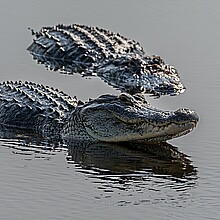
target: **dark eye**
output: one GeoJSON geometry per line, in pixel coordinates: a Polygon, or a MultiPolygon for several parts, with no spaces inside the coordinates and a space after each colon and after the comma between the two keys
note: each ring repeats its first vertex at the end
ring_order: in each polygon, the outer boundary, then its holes
{"type": "Polygon", "coordinates": [[[148,104],[148,103],[145,99],[145,98],[143,94],[137,94],[133,95],[133,96],[128,94],[122,93],[118,98],[124,103],[127,105],[132,106],[137,105],[148,104]]]}
{"type": "Polygon", "coordinates": [[[122,101],[125,102],[131,102],[131,96],[127,94],[123,93],[121,94],[120,94],[118,98],[122,101]]]}

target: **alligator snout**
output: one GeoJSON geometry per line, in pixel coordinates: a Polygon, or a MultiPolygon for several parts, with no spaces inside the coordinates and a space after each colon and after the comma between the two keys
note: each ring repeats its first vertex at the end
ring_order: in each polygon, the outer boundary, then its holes
{"type": "Polygon", "coordinates": [[[199,117],[197,113],[194,111],[186,108],[183,108],[179,109],[174,112],[175,114],[175,120],[179,121],[180,122],[193,122],[197,123],[199,121],[199,117]]]}

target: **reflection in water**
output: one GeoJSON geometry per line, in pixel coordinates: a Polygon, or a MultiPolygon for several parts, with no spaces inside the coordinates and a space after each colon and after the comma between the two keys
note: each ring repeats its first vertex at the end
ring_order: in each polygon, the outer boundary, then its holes
{"type": "Polygon", "coordinates": [[[27,131],[28,130],[14,129],[8,128],[4,126],[0,125],[0,134],[1,142],[3,142],[3,145],[8,147],[14,150],[13,152],[17,154],[26,155],[31,155],[38,158],[47,158],[51,155],[53,155],[57,153],[55,152],[66,150],[62,142],[63,141],[56,137],[47,138],[35,133],[27,131]]]}
{"type": "Polygon", "coordinates": [[[191,161],[187,158],[185,154],[179,152],[177,148],[167,143],[164,143],[148,145],[140,143],[124,143],[120,144],[112,143],[100,143],[78,142],[74,142],[68,143],[68,155],[67,159],[69,163],[73,162],[81,165],[83,169],[91,170],[96,171],[100,174],[104,175],[125,174],[134,173],[132,172],[147,170],[156,174],[169,175],[174,177],[181,178],[188,176],[195,175],[196,172],[194,167],[191,165],[191,161]]]}
{"type": "MultiPolygon", "coordinates": [[[[85,176],[90,178],[97,188],[102,190],[104,198],[108,193],[112,193],[118,191],[126,193],[126,198],[129,194],[129,200],[132,196],[134,191],[140,193],[138,195],[141,199],[141,193],[144,198],[139,200],[140,203],[156,201],[160,202],[169,199],[169,201],[184,200],[190,188],[195,187],[197,178],[196,173],[196,169],[192,164],[187,155],[178,151],[178,148],[166,143],[148,145],[143,143],[98,143],[70,141],[64,144],[60,141],[50,140],[31,134],[23,133],[16,131],[0,132],[1,141],[3,145],[13,149],[14,153],[31,156],[35,158],[43,158],[48,160],[55,154],[60,151],[67,152],[67,162],[74,165],[77,171],[83,173],[85,176]],[[154,198],[145,200],[146,196],[146,192],[148,192],[147,197],[151,196],[154,198]]],[[[127,199],[121,200],[118,205],[127,205],[127,199]]]]}
{"type": "Polygon", "coordinates": [[[146,178],[153,178],[151,177],[166,179],[182,184],[184,187],[191,186],[195,183],[196,175],[196,169],[195,169],[186,155],[178,151],[178,148],[167,143],[153,144],[152,145],[140,143],[124,143],[120,144],[112,143],[100,143],[78,142],[72,141],[67,144],[68,148],[68,158],[67,156],[68,163],[73,163],[81,166],[80,167],[79,171],[87,174],[91,174],[91,177],[109,181],[110,180],[116,183],[125,184],[131,180],[142,181],[146,178]]]}

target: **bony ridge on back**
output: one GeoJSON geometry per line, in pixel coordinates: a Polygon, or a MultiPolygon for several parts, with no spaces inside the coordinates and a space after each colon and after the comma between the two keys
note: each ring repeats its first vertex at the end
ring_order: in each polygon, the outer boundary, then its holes
{"type": "Polygon", "coordinates": [[[127,38],[118,33],[115,33],[101,28],[78,24],[68,25],[59,24],[52,27],[44,27],[38,32],[32,31],[34,38],[32,44],[28,47],[28,51],[32,54],[34,59],[43,64],[48,68],[52,70],[70,74],[79,73],[83,76],[98,76],[110,85],[123,92],[133,94],[142,92],[158,96],[165,95],[176,95],[184,92],[185,88],[180,80],[178,71],[173,66],[166,64],[160,56],[146,54],[142,46],[137,42],[127,38]]]}

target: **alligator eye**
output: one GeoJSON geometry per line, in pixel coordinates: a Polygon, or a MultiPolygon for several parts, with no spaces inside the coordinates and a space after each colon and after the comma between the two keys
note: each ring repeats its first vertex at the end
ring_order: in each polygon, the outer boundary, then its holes
{"type": "Polygon", "coordinates": [[[122,101],[126,103],[132,103],[131,99],[133,98],[129,95],[124,93],[123,93],[121,94],[120,94],[118,98],[122,101]]]}
{"type": "Polygon", "coordinates": [[[145,99],[144,95],[140,94],[137,94],[133,95],[133,96],[128,94],[122,93],[118,98],[124,103],[127,105],[132,106],[136,105],[137,104],[143,103],[144,104],[148,104],[148,103],[145,99]]]}

